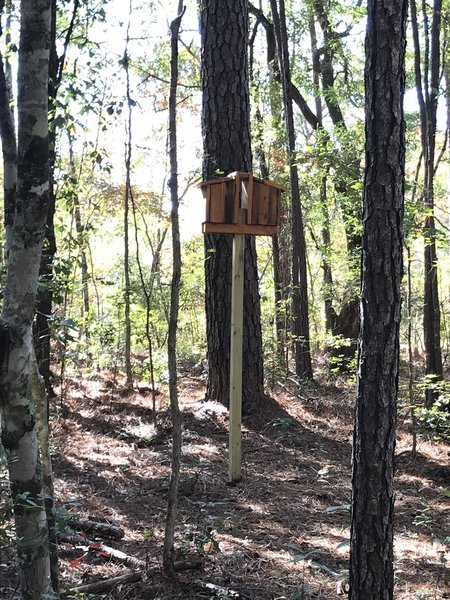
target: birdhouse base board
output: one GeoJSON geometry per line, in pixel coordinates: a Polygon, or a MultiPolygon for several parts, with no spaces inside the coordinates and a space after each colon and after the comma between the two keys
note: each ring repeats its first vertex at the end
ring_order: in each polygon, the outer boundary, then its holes
{"type": "Polygon", "coordinates": [[[204,222],[202,225],[202,232],[205,234],[230,234],[253,235],[259,235],[272,236],[277,234],[277,225],[232,224],[216,223],[204,222]]]}

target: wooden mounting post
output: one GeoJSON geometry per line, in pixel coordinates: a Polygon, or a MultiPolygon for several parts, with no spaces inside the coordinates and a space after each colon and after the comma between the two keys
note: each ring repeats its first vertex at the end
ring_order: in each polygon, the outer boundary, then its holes
{"type": "Polygon", "coordinates": [[[286,188],[275,183],[254,177],[252,173],[236,172],[222,178],[216,178],[202,182],[200,186],[206,202],[206,221],[201,225],[204,234],[233,234],[231,321],[229,419],[229,483],[241,480],[241,437],[243,358],[244,250],[245,235],[276,235],[280,217],[281,194],[286,188]]]}
{"type": "Polygon", "coordinates": [[[245,235],[235,234],[233,240],[232,272],[231,309],[231,333],[230,356],[230,387],[229,410],[229,483],[241,480],[241,431],[242,409],[243,340],[243,306],[244,274],[244,247],[245,235]]]}

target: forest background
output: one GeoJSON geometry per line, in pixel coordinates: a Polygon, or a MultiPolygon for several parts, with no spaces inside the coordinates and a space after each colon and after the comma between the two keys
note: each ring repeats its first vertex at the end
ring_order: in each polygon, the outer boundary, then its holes
{"type": "MultiPolygon", "coordinates": [[[[167,366],[165,345],[171,257],[169,234],[170,201],[168,191],[167,121],[170,41],[165,30],[172,11],[133,2],[130,16],[125,2],[99,4],[82,3],[67,54],[55,115],[57,142],[56,192],[59,202],[55,220],[58,249],[51,286],[56,304],[50,320],[58,354],[82,361],[88,348],[90,361],[101,367],[120,368],[124,341],[123,207],[125,191],[129,109],[131,113],[132,152],[130,178],[134,197],[129,239],[131,319],[133,323],[133,353],[142,357],[132,366],[136,377],[148,379],[150,370],[145,333],[146,301],[138,266],[141,262],[151,298],[150,324],[157,377],[164,376],[167,366]],[[130,89],[127,100],[127,71],[130,89]]],[[[332,55],[333,89],[327,90],[328,102],[336,105],[342,122],[334,123],[312,64],[309,7],[287,6],[293,81],[312,109],[322,103],[323,121],[331,135],[324,145],[294,103],[299,178],[307,252],[311,345],[321,371],[323,350],[351,336],[328,338],[325,306],[331,302],[337,315],[355,293],[359,268],[348,260],[345,226],[358,230],[362,185],[364,93],[363,88],[365,8],[357,4],[329,6],[336,29],[332,55]],[[347,199],[339,189],[343,179],[352,195],[347,199]],[[332,283],[324,280],[324,266],[331,269],[332,283]],[[354,202],[353,215],[345,207],[345,203],[354,202]],[[345,224],[353,216],[355,223],[345,224]]],[[[183,264],[182,307],[178,332],[179,356],[197,363],[205,358],[204,285],[203,239],[200,233],[205,208],[197,183],[201,180],[200,69],[198,22],[195,6],[188,7],[182,24],[178,113],[183,264]]],[[[413,43],[410,38],[407,50],[408,84],[405,103],[407,123],[407,167],[405,225],[405,243],[411,267],[412,294],[409,319],[404,319],[402,346],[407,347],[407,324],[411,325],[414,356],[424,353],[423,320],[423,232],[428,209],[423,206],[419,107],[416,98],[413,43]]],[[[272,114],[277,92],[267,64],[265,29],[253,19],[251,79],[255,172],[286,184],[289,180],[283,149],[282,123],[272,114]]],[[[448,272],[447,141],[447,109],[444,78],[439,100],[435,179],[436,231],[424,233],[436,235],[439,250],[440,296],[443,358],[448,355],[448,283],[441,274],[448,272]]],[[[275,300],[271,239],[258,238],[259,274],[266,375],[277,370],[275,300]]],[[[70,5],[58,17],[62,36],[70,18],[70,5]]],[[[447,47],[445,12],[441,51],[447,47]]],[[[289,234],[286,225],[279,234],[280,246],[289,234]]],[[[288,199],[283,222],[289,224],[288,199]]],[[[8,58],[15,61],[14,47],[8,58]]]]}
{"type": "MultiPolygon", "coordinates": [[[[168,381],[167,354],[172,274],[167,117],[170,81],[170,39],[166,30],[178,7],[159,3],[85,1],[58,5],[56,49],[59,57],[58,85],[50,114],[54,146],[56,211],[47,233],[39,287],[36,347],[39,364],[50,392],[56,388],[62,410],[70,379],[67,374],[108,371],[127,388],[148,384],[154,403],[158,388],[168,381]]],[[[290,228],[295,208],[286,194],[279,237],[257,239],[258,272],[265,378],[268,386],[293,377],[297,383],[345,372],[350,381],[355,375],[358,310],[364,134],[364,59],[365,7],[358,3],[287,3],[291,98],[294,102],[293,131],[284,130],[281,88],[272,43],[270,6],[251,6],[249,56],[254,172],[291,187],[292,169],[286,149],[295,133],[295,157],[305,250],[300,253],[290,228]],[[291,265],[301,258],[305,261],[304,277],[296,282],[291,265]],[[297,308],[307,312],[308,330],[299,332],[297,308]]],[[[438,436],[448,436],[448,399],[444,374],[449,349],[448,314],[449,291],[448,270],[448,136],[447,57],[448,16],[444,5],[439,9],[441,37],[435,40],[436,7],[421,6],[422,15],[412,6],[407,52],[405,230],[405,265],[402,343],[406,379],[402,394],[414,424],[419,419],[438,436]],[[437,130],[424,126],[424,117],[436,109],[437,130]]],[[[181,26],[177,108],[182,249],[182,277],[177,338],[178,363],[200,371],[206,368],[205,267],[217,250],[207,246],[199,232],[204,206],[197,185],[201,180],[202,144],[200,121],[200,55],[196,5],[187,3],[181,26]]],[[[15,72],[17,17],[12,3],[6,3],[9,16],[3,40],[7,75],[15,72]]]]}
{"type": "MultiPolygon", "coordinates": [[[[56,195],[60,199],[54,221],[58,248],[51,284],[55,306],[50,318],[59,365],[63,356],[109,368],[121,368],[124,342],[124,208],[128,140],[132,140],[130,175],[133,196],[129,238],[131,320],[133,324],[132,352],[141,358],[132,365],[136,378],[148,379],[150,370],[146,335],[146,289],[151,291],[150,323],[157,379],[166,371],[167,310],[171,276],[170,215],[167,117],[170,70],[170,41],[166,32],[170,10],[133,1],[130,13],[128,3],[111,1],[98,4],[81,3],[65,59],[65,71],[58,94],[54,124],[57,143],[56,195]],[[139,264],[146,279],[141,282],[139,264]]],[[[337,315],[355,293],[359,270],[348,260],[346,226],[358,235],[362,185],[364,94],[363,89],[365,10],[358,2],[327,7],[336,28],[332,51],[333,89],[325,90],[330,106],[336,105],[341,122],[334,123],[313,66],[311,51],[311,7],[287,6],[293,82],[312,109],[323,103],[323,124],[331,132],[324,145],[294,103],[299,178],[307,252],[311,346],[320,373],[324,350],[353,336],[328,336],[325,306],[331,303],[337,315]],[[339,188],[343,179],[347,185],[347,199],[339,188]],[[323,273],[329,268],[332,281],[327,283],[323,273]],[[347,211],[344,202],[356,204],[347,211]]],[[[181,201],[180,205],[183,263],[182,308],[178,333],[179,356],[197,363],[205,358],[204,283],[203,238],[200,233],[206,207],[197,186],[201,179],[200,70],[198,19],[194,5],[187,7],[181,33],[178,126],[181,201]]],[[[407,166],[405,224],[406,267],[411,266],[411,307],[404,303],[403,311],[411,310],[404,322],[402,345],[407,348],[407,324],[411,325],[414,356],[424,354],[423,317],[423,233],[428,209],[423,205],[420,118],[415,82],[413,45],[411,39],[407,48],[408,84],[405,101],[407,125],[407,166]]],[[[252,16],[251,96],[253,121],[255,174],[290,184],[283,148],[283,124],[274,117],[272,103],[278,101],[266,58],[266,31],[252,16]]],[[[442,316],[442,353],[445,361],[449,349],[447,318],[450,283],[441,274],[448,272],[447,139],[447,111],[445,79],[446,20],[443,12],[441,92],[439,98],[435,184],[436,230],[424,232],[435,235],[439,249],[440,305],[442,316]]],[[[266,375],[280,368],[276,360],[276,314],[271,239],[257,238],[266,375]]],[[[58,26],[61,45],[71,16],[69,4],[60,10],[58,26]]],[[[7,56],[14,66],[16,45],[10,44],[7,56]]],[[[279,234],[280,246],[289,234],[286,225],[279,234]]],[[[289,208],[287,199],[283,223],[289,224],[289,208]]]]}

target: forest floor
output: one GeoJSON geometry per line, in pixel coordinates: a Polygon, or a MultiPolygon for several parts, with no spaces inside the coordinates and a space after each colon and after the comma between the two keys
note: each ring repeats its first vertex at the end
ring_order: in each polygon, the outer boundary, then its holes
{"type": "MultiPolygon", "coordinates": [[[[177,584],[172,584],[162,575],[161,560],[170,467],[171,436],[167,393],[161,391],[157,397],[157,428],[152,423],[152,399],[148,389],[126,394],[109,374],[96,373],[89,377],[74,376],[52,422],[56,498],[58,506],[82,518],[91,518],[123,528],[125,536],[113,542],[104,537],[100,541],[146,562],[135,583],[118,583],[105,597],[116,600],[188,599],[299,600],[305,598],[328,599],[347,596],[346,579],[348,559],[351,448],[354,390],[343,378],[299,388],[293,380],[283,380],[272,390],[263,410],[246,418],[243,429],[243,480],[232,488],[227,483],[227,413],[222,406],[205,401],[204,376],[185,370],[180,374],[180,403],[183,415],[183,444],[176,541],[180,561],[199,559],[199,568],[179,572],[177,584]]],[[[421,435],[418,439],[417,456],[412,460],[410,425],[406,408],[400,411],[397,447],[395,564],[396,600],[450,598],[449,547],[449,446],[421,435]]],[[[61,588],[66,590],[84,584],[130,573],[129,568],[103,551],[103,556],[93,547],[85,553],[81,543],[61,543],[61,588]]],[[[12,570],[2,559],[0,569],[12,570]]]]}

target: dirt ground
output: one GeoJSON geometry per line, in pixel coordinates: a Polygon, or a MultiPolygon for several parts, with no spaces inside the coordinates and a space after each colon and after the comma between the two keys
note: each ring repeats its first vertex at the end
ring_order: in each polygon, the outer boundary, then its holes
{"type": "MultiPolygon", "coordinates": [[[[140,582],[117,584],[105,597],[117,600],[240,598],[246,600],[291,600],[345,597],[348,559],[351,445],[354,389],[343,379],[301,388],[292,380],[279,381],[261,411],[248,417],[243,428],[243,480],[233,487],[227,485],[227,413],[221,405],[204,402],[204,376],[183,372],[180,379],[180,400],[183,416],[183,450],[176,539],[180,561],[199,559],[199,568],[179,572],[177,584],[171,584],[162,576],[161,563],[170,464],[171,436],[167,393],[162,389],[157,397],[157,426],[153,426],[152,401],[148,388],[127,395],[109,375],[96,373],[88,378],[74,377],[61,406],[57,399],[52,423],[56,500],[63,512],[96,519],[123,528],[125,535],[121,540],[97,540],[147,562],[140,582]]],[[[449,446],[419,435],[416,460],[412,460],[410,426],[407,410],[400,409],[397,445],[397,474],[395,562],[396,600],[450,598],[449,558],[450,506],[449,446]]],[[[66,589],[131,572],[122,562],[96,550],[84,552],[79,544],[61,542],[61,588],[66,589]]],[[[11,565],[1,561],[0,570],[11,574],[11,565]]]]}

